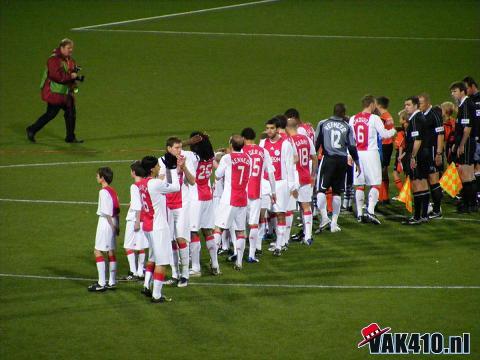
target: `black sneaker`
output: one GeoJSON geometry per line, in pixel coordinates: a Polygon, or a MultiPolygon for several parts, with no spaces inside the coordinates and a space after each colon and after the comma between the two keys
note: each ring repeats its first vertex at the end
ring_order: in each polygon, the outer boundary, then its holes
{"type": "Polygon", "coordinates": [[[278,257],[282,255],[282,253],[281,249],[275,249],[273,252],[273,256],[277,256],[278,257]]]}
{"type": "Polygon", "coordinates": [[[263,251],[262,250],[258,250],[258,248],[255,252],[255,257],[257,257],[263,255],[263,251]]]}
{"type": "Polygon", "coordinates": [[[302,241],[304,237],[304,233],[305,232],[301,231],[296,234],[292,236],[291,236],[290,240],[293,241],[302,241]]]}
{"type": "Polygon", "coordinates": [[[108,284],[104,287],[106,287],[106,289],[111,290],[116,290],[117,288],[116,284],[111,284],[113,285],[108,284]]]}
{"type": "Polygon", "coordinates": [[[402,222],[403,225],[418,225],[422,224],[422,220],[420,219],[416,219],[413,217],[409,218],[409,219],[402,222]]]}
{"type": "Polygon", "coordinates": [[[236,261],[237,257],[238,256],[234,254],[230,256],[227,258],[228,263],[229,262],[233,262],[236,261]]]}
{"type": "Polygon", "coordinates": [[[123,277],[122,280],[129,281],[137,281],[138,279],[138,277],[131,272],[129,272],[127,276],[123,277]]]}
{"type": "Polygon", "coordinates": [[[229,253],[228,252],[228,250],[226,249],[219,248],[217,252],[217,255],[221,255],[229,253]]]}
{"type": "Polygon", "coordinates": [[[85,140],[77,139],[78,138],[68,139],[66,137],[65,142],[68,143],[83,143],[84,141],[85,140]]]}
{"type": "Polygon", "coordinates": [[[160,303],[171,302],[172,300],[173,299],[168,297],[162,296],[160,298],[156,299],[152,297],[151,302],[154,303],[160,303]]]}
{"type": "Polygon", "coordinates": [[[177,286],[178,280],[179,279],[175,278],[171,277],[173,278],[167,280],[164,284],[167,286],[177,286]]]}
{"type": "Polygon", "coordinates": [[[188,279],[184,277],[181,277],[177,284],[177,287],[187,287],[188,285],[188,279]]]}
{"type": "Polygon", "coordinates": [[[143,287],[141,291],[141,293],[147,297],[152,297],[152,291],[149,289],[145,287],[143,287]]]}
{"type": "Polygon", "coordinates": [[[88,291],[93,292],[104,292],[108,289],[107,288],[106,286],[102,286],[97,283],[99,282],[96,282],[89,286],[88,287],[88,291]]]}
{"type": "Polygon", "coordinates": [[[434,211],[430,213],[429,218],[430,219],[442,219],[443,217],[442,213],[441,211],[437,212],[434,211]]]}
{"type": "Polygon", "coordinates": [[[287,251],[289,247],[287,246],[289,245],[286,245],[282,246],[281,250],[284,252],[287,251]]]}
{"type": "Polygon", "coordinates": [[[377,216],[368,212],[367,211],[365,215],[369,222],[374,224],[376,225],[380,225],[381,223],[377,216]]]}
{"type": "Polygon", "coordinates": [[[35,137],[35,133],[28,128],[30,127],[27,127],[26,130],[27,139],[31,142],[34,143],[36,142],[35,137]]]}

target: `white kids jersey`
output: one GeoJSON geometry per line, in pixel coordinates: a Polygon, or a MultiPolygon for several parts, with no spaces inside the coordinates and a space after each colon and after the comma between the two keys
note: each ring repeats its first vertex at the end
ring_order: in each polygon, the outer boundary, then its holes
{"type": "Polygon", "coordinates": [[[109,216],[113,217],[114,215],[114,203],[113,199],[111,195],[106,188],[102,188],[99,192],[99,198],[97,212],[96,214],[99,216],[109,216]]]}
{"type": "MultiPolygon", "coordinates": [[[[295,180],[295,165],[293,156],[294,152],[292,144],[285,138],[279,138],[277,141],[273,142],[269,139],[262,139],[259,145],[267,150],[271,158],[273,166],[275,169],[275,180],[278,181],[283,180],[287,181],[288,189],[291,191],[298,188],[298,184],[295,180]]],[[[266,180],[268,178],[264,176],[266,180]]]]}
{"type": "Polygon", "coordinates": [[[219,179],[224,178],[224,187],[222,196],[220,200],[220,203],[226,204],[237,207],[243,207],[247,206],[247,187],[251,172],[251,161],[249,156],[242,152],[234,152],[224,155],[221,160],[215,174],[216,178],[219,179]]]}
{"type": "Polygon", "coordinates": [[[142,209],[142,204],[140,192],[138,185],[132,184],[130,187],[130,205],[127,213],[126,220],[129,221],[135,221],[136,219],[136,211],[140,212],[142,209]]]}
{"type": "Polygon", "coordinates": [[[358,151],[370,151],[374,150],[378,151],[378,134],[383,138],[389,138],[395,135],[395,129],[386,130],[382,121],[379,116],[370,113],[360,112],[350,118],[349,124],[353,130],[358,151]]]}
{"type": "Polygon", "coordinates": [[[263,174],[267,173],[271,188],[273,193],[275,193],[275,187],[274,174],[275,172],[270,155],[267,150],[255,144],[251,144],[243,146],[243,152],[249,156],[251,160],[251,175],[248,184],[248,199],[253,200],[260,198],[261,194],[261,183],[263,174]]]}
{"type": "Polygon", "coordinates": [[[168,183],[166,179],[150,179],[148,182],[148,192],[150,196],[154,211],[153,226],[153,230],[159,230],[169,228],[167,213],[166,197],[165,194],[172,193],[180,191],[180,186],[178,178],[177,170],[170,171],[171,177],[171,183],[168,183]]]}

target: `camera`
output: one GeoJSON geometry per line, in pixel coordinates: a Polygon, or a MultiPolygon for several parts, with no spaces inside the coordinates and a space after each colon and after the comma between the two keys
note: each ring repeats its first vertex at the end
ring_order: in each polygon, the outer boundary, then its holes
{"type": "MultiPolygon", "coordinates": [[[[74,66],[73,72],[77,73],[81,71],[83,69],[80,66],[76,65],[75,64],[75,68],[74,66]]],[[[85,76],[83,75],[77,75],[77,78],[74,80],[77,81],[83,82],[85,78],[85,76]]]]}

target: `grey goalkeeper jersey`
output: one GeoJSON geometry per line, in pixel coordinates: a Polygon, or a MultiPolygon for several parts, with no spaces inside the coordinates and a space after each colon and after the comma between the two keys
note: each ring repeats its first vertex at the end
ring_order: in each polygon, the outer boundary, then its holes
{"type": "Polygon", "coordinates": [[[347,156],[349,147],[355,146],[355,141],[353,131],[347,122],[339,117],[333,116],[328,119],[320,122],[318,126],[318,135],[316,145],[317,151],[321,144],[323,148],[324,154],[330,156],[347,156]]]}

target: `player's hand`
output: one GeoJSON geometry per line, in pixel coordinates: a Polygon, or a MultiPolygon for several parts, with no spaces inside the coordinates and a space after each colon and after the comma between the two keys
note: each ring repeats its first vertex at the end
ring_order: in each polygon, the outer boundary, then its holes
{"type": "Polygon", "coordinates": [[[189,139],[185,141],[185,145],[191,145],[196,144],[202,141],[202,136],[198,134],[196,135],[195,135],[189,139]]]}
{"type": "Polygon", "coordinates": [[[74,72],[73,71],[70,75],[72,80],[76,79],[78,76],[78,74],[74,72]]]}
{"type": "Polygon", "coordinates": [[[183,170],[185,166],[186,160],[184,156],[180,155],[178,156],[177,157],[177,167],[178,167],[183,170]]]}
{"type": "Polygon", "coordinates": [[[398,160],[402,160],[406,153],[404,152],[403,152],[398,156],[398,160]]]}
{"type": "Polygon", "coordinates": [[[435,157],[435,164],[437,167],[441,166],[442,162],[442,155],[437,154],[435,157]]]}
{"type": "Polygon", "coordinates": [[[361,168],[359,162],[357,162],[359,161],[355,162],[355,170],[357,174],[357,176],[358,178],[361,174],[361,168]]]}
{"type": "Polygon", "coordinates": [[[275,204],[277,200],[276,195],[277,194],[273,193],[269,196],[271,197],[272,204],[275,204]]]}
{"type": "Polygon", "coordinates": [[[140,222],[138,222],[136,221],[134,225],[134,231],[137,232],[140,230],[140,222]]]}
{"type": "Polygon", "coordinates": [[[293,190],[292,192],[291,190],[291,194],[296,200],[298,197],[298,190],[293,190]]]}
{"type": "Polygon", "coordinates": [[[313,187],[315,184],[316,177],[315,176],[311,176],[310,178],[311,184],[313,187]]]}
{"type": "Polygon", "coordinates": [[[464,154],[464,146],[459,146],[457,150],[457,156],[460,157],[464,154]]]}
{"type": "Polygon", "coordinates": [[[417,165],[415,158],[412,157],[410,163],[410,165],[411,169],[415,169],[417,165]]]}

